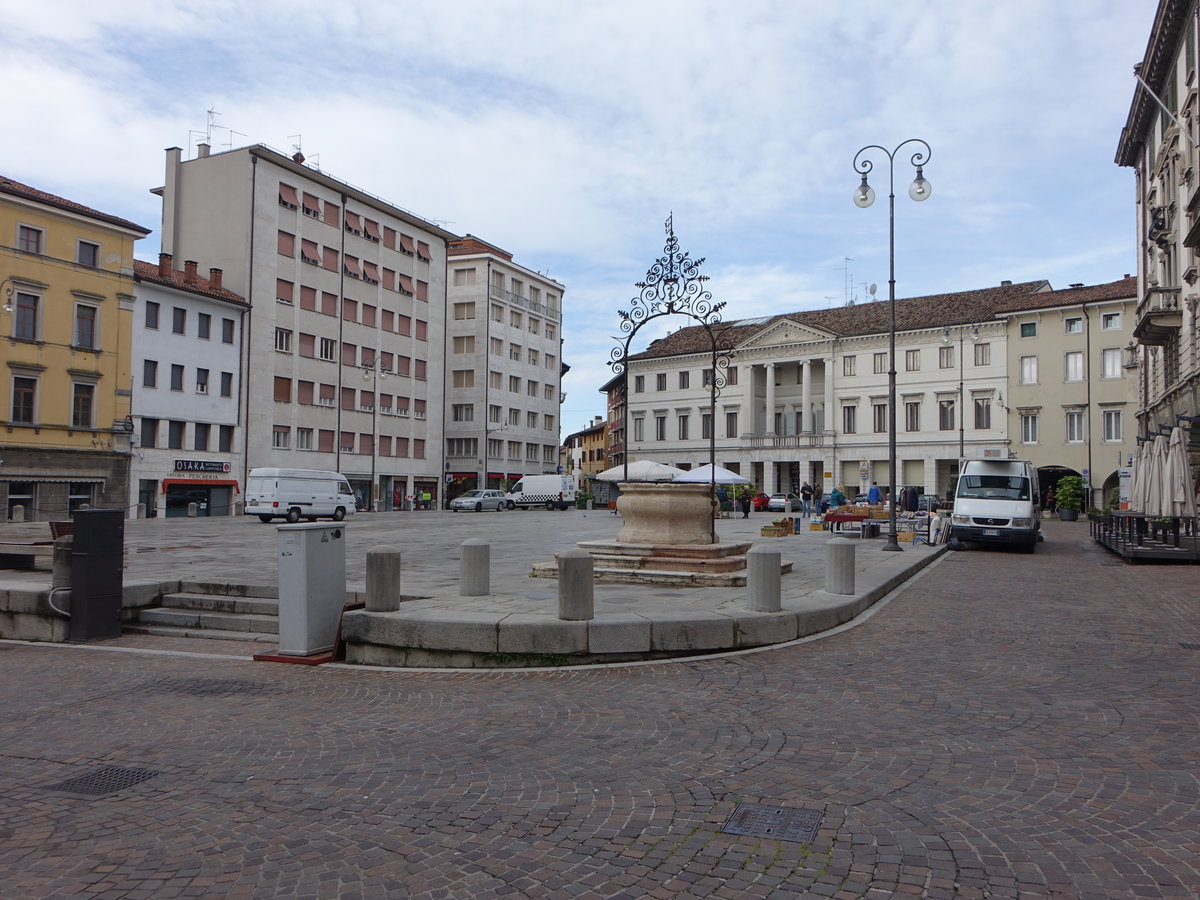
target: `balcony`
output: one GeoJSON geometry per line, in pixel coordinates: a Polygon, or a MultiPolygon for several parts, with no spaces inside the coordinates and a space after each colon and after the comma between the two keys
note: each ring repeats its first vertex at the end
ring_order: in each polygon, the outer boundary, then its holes
{"type": "Polygon", "coordinates": [[[754,434],[742,435],[741,440],[752,449],[804,448],[819,448],[824,446],[825,437],[824,433],[805,433],[792,435],[770,435],[754,434]]]}
{"type": "Polygon", "coordinates": [[[507,290],[496,285],[490,285],[490,298],[499,299],[524,308],[543,316],[557,321],[560,317],[559,311],[536,301],[526,298],[521,295],[507,290]]]}
{"type": "Polygon", "coordinates": [[[1170,287],[1148,286],[1137,308],[1134,335],[1142,345],[1161,346],[1173,336],[1178,334],[1183,322],[1183,315],[1180,300],[1181,287],[1170,287]]]}

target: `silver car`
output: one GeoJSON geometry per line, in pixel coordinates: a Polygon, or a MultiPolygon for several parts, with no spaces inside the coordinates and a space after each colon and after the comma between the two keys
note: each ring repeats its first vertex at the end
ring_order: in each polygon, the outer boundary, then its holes
{"type": "Polygon", "coordinates": [[[492,489],[475,489],[466,492],[452,500],[450,504],[451,511],[456,512],[463,510],[472,510],[479,512],[485,509],[494,509],[498,511],[504,510],[506,506],[506,498],[503,491],[492,489]]]}
{"type": "Polygon", "coordinates": [[[791,501],[793,511],[799,511],[801,508],[801,499],[797,494],[791,493],[778,493],[770,495],[767,505],[767,511],[786,511],[788,501],[791,501]]]}

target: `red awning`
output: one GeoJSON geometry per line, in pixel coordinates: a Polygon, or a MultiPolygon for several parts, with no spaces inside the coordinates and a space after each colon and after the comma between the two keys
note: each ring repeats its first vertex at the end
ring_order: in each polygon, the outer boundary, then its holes
{"type": "Polygon", "coordinates": [[[298,207],[299,203],[296,188],[280,182],[279,189],[280,197],[287,203],[294,207],[298,207]]]}
{"type": "Polygon", "coordinates": [[[365,276],[370,279],[375,281],[379,281],[380,277],[375,263],[364,260],[362,264],[365,276]]]}
{"type": "Polygon", "coordinates": [[[318,212],[320,211],[319,199],[315,196],[308,193],[304,193],[304,208],[318,212]]]}
{"type": "Polygon", "coordinates": [[[358,232],[362,232],[362,225],[358,214],[347,211],[344,214],[344,222],[346,227],[358,232]]]}
{"type": "Polygon", "coordinates": [[[400,237],[401,246],[403,250],[411,254],[415,254],[416,249],[413,243],[413,239],[409,236],[402,233],[401,232],[400,237]]]}
{"type": "Polygon", "coordinates": [[[365,229],[367,234],[377,240],[382,240],[382,236],[380,232],[378,223],[368,219],[369,220],[365,220],[365,229]]]}
{"type": "Polygon", "coordinates": [[[362,273],[357,258],[346,254],[343,259],[345,268],[354,275],[361,277],[362,273]]]}
{"type": "Polygon", "coordinates": [[[401,290],[405,291],[411,294],[414,292],[414,287],[412,279],[408,276],[403,274],[398,275],[401,290]]]}
{"type": "Polygon", "coordinates": [[[200,486],[233,486],[235,493],[240,493],[240,488],[237,480],[227,479],[199,479],[177,478],[166,478],[162,480],[162,489],[165,494],[169,487],[183,485],[195,487],[200,486]]]}
{"type": "Polygon", "coordinates": [[[431,258],[431,253],[429,244],[419,241],[417,242],[418,256],[429,261],[431,258]]]}

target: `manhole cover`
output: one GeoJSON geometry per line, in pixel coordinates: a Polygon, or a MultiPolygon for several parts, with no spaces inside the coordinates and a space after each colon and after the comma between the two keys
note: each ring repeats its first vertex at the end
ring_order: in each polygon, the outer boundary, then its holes
{"type": "Polygon", "coordinates": [[[237,694],[262,693],[271,687],[258,682],[233,679],[167,679],[150,685],[152,689],[160,692],[182,694],[193,696],[225,696],[237,694]]]}
{"type": "Polygon", "coordinates": [[[46,786],[47,790],[90,796],[102,796],[120,791],[154,777],[159,773],[153,771],[112,766],[105,766],[93,770],[88,773],[57,784],[46,786]]]}
{"type": "Polygon", "coordinates": [[[755,803],[743,802],[738,805],[721,830],[725,833],[805,843],[812,843],[823,818],[823,811],[804,808],[792,808],[755,803]]]}

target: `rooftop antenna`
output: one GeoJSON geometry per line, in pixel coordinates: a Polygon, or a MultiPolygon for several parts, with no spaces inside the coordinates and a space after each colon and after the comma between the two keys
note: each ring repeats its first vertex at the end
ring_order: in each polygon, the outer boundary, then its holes
{"type": "Polygon", "coordinates": [[[825,298],[827,302],[827,308],[832,308],[832,301],[837,298],[832,295],[826,295],[825,298]]]}
{"type": "Polygon", "coordinates": [[[229,140],[226,147],[231,150],[233,148],[234,140],[234,135],[238,135],[242,137],[247,137],[247,134],[235,131],[231,128],[227,128],[229,135],[229,140]]]}
{"type": "Polygon", "coordinates": [[[212,132],[215,125],[215,120],[217,116],[222,115],[211,106],[206,112],[207,117],[206,134],[206,141],[211,147],[212,139],[212,132]]]}
{"type": "Polygon", "coordinates": [[[299,164],[303,164],[305,162],[305,158],[301,148],[302,144],[302,135],[300,134],[288,136],[289,140],[295,139],[295,143],[291,144],[295,152],[292,157],[293,161],[299,164]]]}
{"type": "Polygon", "coordinates": [[[843,266],[838,268],[843,271],[844,281],[844,305],[848,306],[853,305],[851,295],[852,276],[849,264],[853,259],[849,257],[844,257],[844,262],[843,266]]]}

